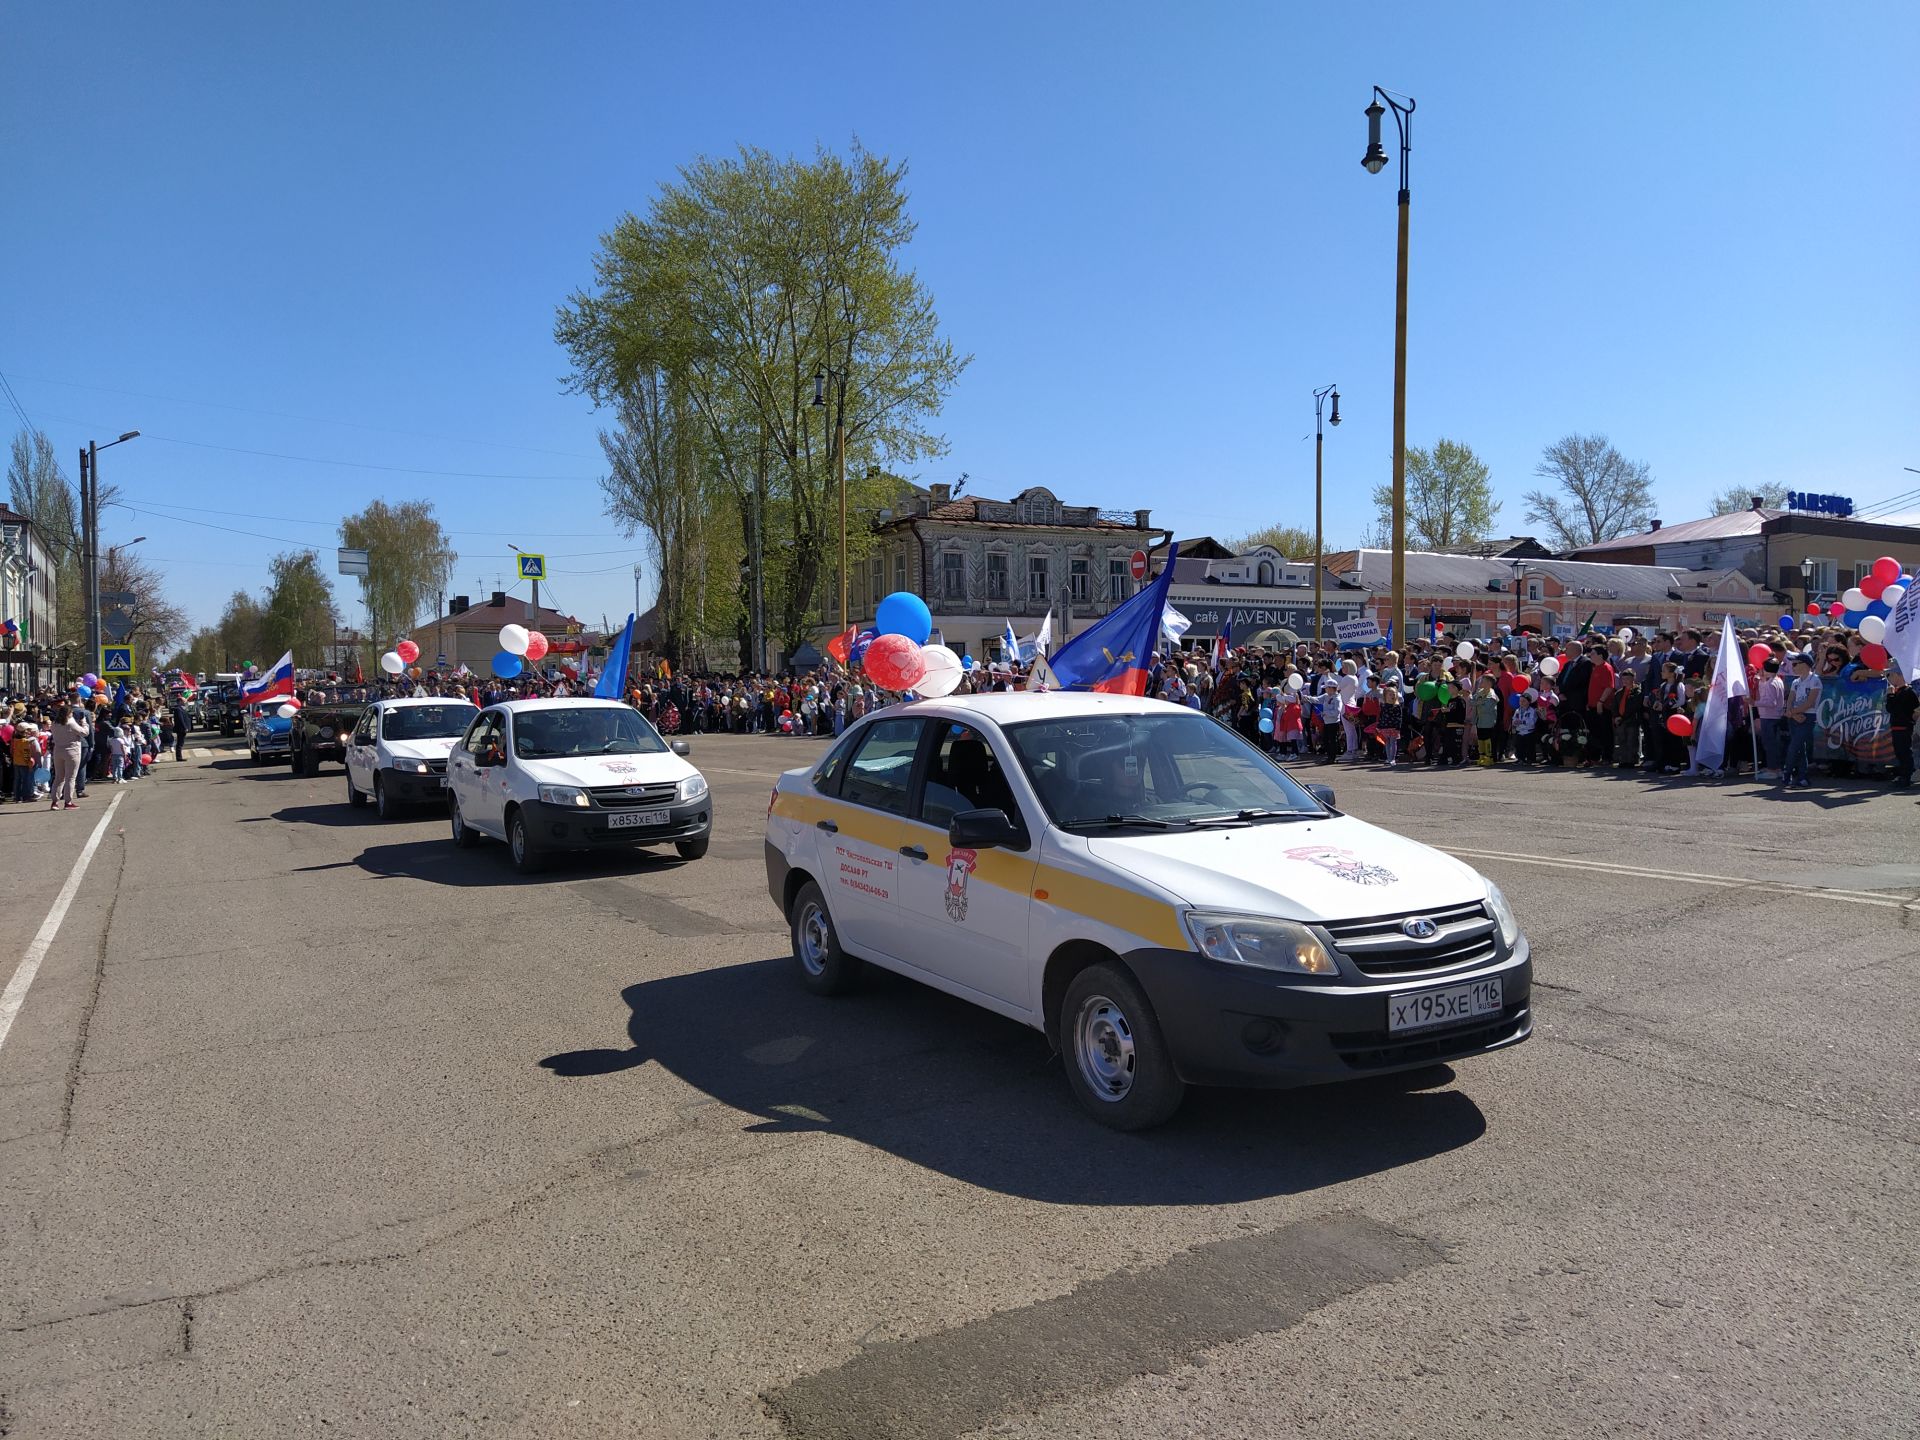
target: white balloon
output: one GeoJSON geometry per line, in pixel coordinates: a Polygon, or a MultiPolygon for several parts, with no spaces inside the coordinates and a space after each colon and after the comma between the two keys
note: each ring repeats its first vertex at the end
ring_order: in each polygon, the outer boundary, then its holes
{"type": "Polygon", "coordinates": [[[1295,671],[1287,677],[1287,688],[1296,693],[1304,689],[1305,683],[1304,677],[1295,671]]]}
{"type": "Polygon", "coordinates": [[[1623,626],[1618,632],[1618,637],[1624,642],[1630,642],[1634,637],[1634,632],[1632,628],[1623,626]]]}
{"type": "Polygon", "coordinates": [[[498,635],[498,643],[502,650],[517,656],[525,656],[529,645],[529,632],[526,627],[518,624],[509,624],[502,627],[498,635]]]}
{"type": "Polygon", "coordinates": [[[390,651],[383,654],[380,658],[380,667],[389,674],[398,674],[404,671],[406,667],[404,660],[395,651],[390,651]]]}
{"type": "Polygon", "coordinates": [[[1882,593],[1881,601],[1888,606],[1890,610],[1896,607],[1904,597],[1907,591],[1907,585],[1900,583],[1887,585],[1882,593]]]}
{"type": "Polygon", "coordinates": [[[950,648],[940,643],[921,646],[921,654],[926,664],[926,671],[914,688],[918,694],[932,698],[941,698],[951,694],[958,686],[964,674],[964,669],[959,656],[950,648]]]}
{"type": "Polygon", "coordinates": [[[1886,621],[1882,616],[1868,614],[1861,619],[1858,629],[1862,639],[1871,644],[1882,644],[1886,634],[1886,621]]]}
{"type": "Polygon", "coordinates": [[[276,712],[279,717],[285,719],[290,719],[294,717],[297,712],[297,707],[290,703],[280,705],[276,712]]]}
{"type": "Polygon", "coordinates": [[[1455,654],[1460,660],[1469,661],[1473,659],[1476,653],[1474,645],[1468,641],[1462,641],[1456,646],[1455,654]]]}
{"type": "Polygon", "coordinates": [[[1850,611],[1860,611],[1865,609],[1870,602],[1861,589],[1853,586],[1842,593],[1840,599],[1844,609],[1850,611]]]}
{"type": "Polygon", "coordinates": [[[1550,678],[1556,676],[1560,671],[1561,667],[1560,662],[1556,657],[1548,656],[1540,662],[1539,668],[1542,673],[1550,678]]]}

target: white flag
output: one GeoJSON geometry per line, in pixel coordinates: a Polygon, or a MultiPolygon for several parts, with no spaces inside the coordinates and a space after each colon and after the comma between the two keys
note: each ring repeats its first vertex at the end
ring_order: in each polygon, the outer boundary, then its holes
{"type": "Polygon", "coordinates": [[[1161,622],[1161,629],[1177,644],[1191,626],[1192,621],[1169,603],[1164,607],[1161,622]]]}
{"type": "Polygon", "coordinates": [[[1883,645],[1910,685],[1920,679],[1920,578],[1905,582],[1905,591],[1887,619],[1883,645]]]}
{"type": "Polygon", "coordinates": [[[1049,652],[1051,644],[1051,608],[1046,613],[1041,627],[1033,641],[1034,652],[1035,656],[1043,656],[1049,652]]]}
{"type": "Polygon", "coordinates": [[[1723,616],[1723,629],[1709,692],[1696,733],[1696,762],[1702,769],[1720,769],[1724,763],[1729,725],[1729,698],[1748,695],[1744,659],[1740,654],[1731,613],[1723,616]]]}

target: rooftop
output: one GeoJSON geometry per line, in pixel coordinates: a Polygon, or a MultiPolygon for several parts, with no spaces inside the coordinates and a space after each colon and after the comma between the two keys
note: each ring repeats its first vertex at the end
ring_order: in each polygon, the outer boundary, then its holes
{"type": "Polygon", "coordinates": [[[1654,545],[1730,538],[1745,535],[1758,535],[1764,522],[1787,514],[1782,510],[1749,509],[1671,525],[1659,525],[1646,531],[1616,537],[1580,547],[1572,553],[1584,555],[1611,550],[1639,549],[1654,545]]]}
{"type": "MultiPolygon", "coordinates": [[[[1556,559],[1526,559],[1520,573],[1549,576],[1575,598],[1666,602],[1677,589],[1684,597],[1710,593],[1733,577],[1744,588],[1752,584],[1734,570],[1696,571],[1656,565],[1632,565],[1556,559]]],[[[1478,595],[1491,593],[1496,581],[1501,592],[1512,595],[1515,575],[1515,564],[1503,559],[1411,552],[1406,555],[1406,586],[1409,593],[1478,595]]],[[[1361,550],[1328,557],[1328,566],[1372,592],[1385,592],[1391,585],[1391,551],[1361,550]]]]}

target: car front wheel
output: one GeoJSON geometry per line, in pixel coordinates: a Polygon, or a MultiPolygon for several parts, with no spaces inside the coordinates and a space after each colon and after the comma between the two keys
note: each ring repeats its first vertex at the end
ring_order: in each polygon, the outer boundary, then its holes
{"type": "Polygon", "coordinates": [[[309,772],[305,750],[297,748],[290,751],[290,761],[292,772],[295,776],[303,776],[309,772]]]}
{"type": "Polygon", "coordinates": [[[544,855],[532,842],[523,812],[515,811],[508,823],[508,842],[510,855],[514,868],[522,875],[536,873],[544,867],[544,855]]]}
{"type": "Polygon", "coordinates": [[[449,808],[452,839],[457,848],[466,849],[472,848],[477,844],[479,837],[478,833],[465,825],[457,801],[449,799],[449,808]]]}
{"type": "Polygon", "coordinates": [[[374,781],[374,802],[378,818],[383,821],[390,821],[394,816],[395,808],[388,791],[380,777],[376,775],[374,781]]]}
{"type": "Polygon", "coordinates": [[[707,854],[710,836],[701,836],[695,839],[675,842],[676,851],[682,861],[694,861],[702,858],[707,854]]]}
{"type": "Polygon", "coordinates": [[[1069,985],[1062,1003],[1060,1030],[1067,1074],[1077,1099],[1093,1118],[1112,1128],[1129,1131],[1149,1128],[1167,1121],[1181,1105],[1186,1087],[1178,1076],[1149,1001],[1131,974],[1116,963],[1099,963],[1079,972],[1069,985]]]}
{"type": "Polygon", "coordinates": [[[795,896],[790,912],[790,922],[793,952],[803,985],[814,994],[829,995],[841,993],[852,987],[864,968],[864,962],[847,954],[840,948],[835,927],[818,884],[808,880],[795,896]]]}
{"type": "Polygon", "coordinates": [[[364,807],[366,803],[366,798],[354,785],[350,771],[346,777],[347,791],[347,799],[350,807],[358,809],[364,807]]]}

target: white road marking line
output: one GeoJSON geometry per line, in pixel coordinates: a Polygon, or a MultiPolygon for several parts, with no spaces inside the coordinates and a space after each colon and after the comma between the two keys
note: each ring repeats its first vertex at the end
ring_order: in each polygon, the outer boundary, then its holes
{"type": "Polygon", "coordinates": [[[13,976],[0,996],[0,1045],[4,1045],[5,1039],[44,958],[56,937],[88,866],[124,793],[113,798],[82,850],[46,918],[31,942],[13,976]]]}
{"type": "Polygon", "coordinates": [[[1439,847],[1459,857],[1580,870],[1621,877],[1658,880],[1726,888],[1763,888],[1849,903],[1901,910],[1920,907],[1920,901],[1909,901],[1870,892],[1819,887],[1780,881],[1770,881],[1619,865],[1609,862],[1555,858],[1445,847],[1439,847]]]}

